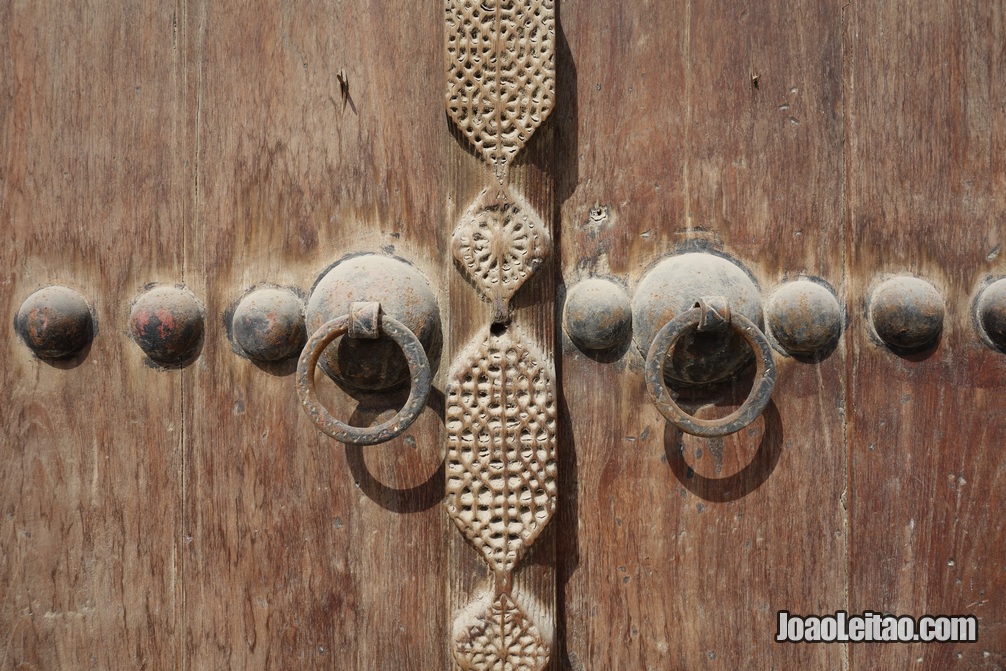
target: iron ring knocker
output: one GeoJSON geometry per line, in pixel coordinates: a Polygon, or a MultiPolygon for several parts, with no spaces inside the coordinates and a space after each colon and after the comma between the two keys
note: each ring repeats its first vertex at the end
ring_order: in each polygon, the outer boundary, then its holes
{"type": "Polygon", "coordinates": [[[769,342],[754,323],[739,313],[731,315],[725,297],[703,298],[694,307],[673,318],[656,334],[648,353],[645,366],[645,377],[648,390],[658,410],[681,431],[694,435],[706,437],[724,436],[739,431],[755,420],[767,406],[775,383],[776,371],[769,342]],[[731,327],[745,338],[756,355],[756,380],[742,406],[726,417],[709,420],[697,418],[684,411],[673,399],[664,382],[664,369],[666,357],[681,336],[690,328],[707,330],[731,327]]]}
{"type": "Polygon", "coordinates": [[[425,406],[431,387],[431,370],[427,355],[421,343],[414,333],[399,321],[381,312],[379,303],[352,303],[349,314],[337,317],[323,324],[309,339],[299,359],[296,380],[296,386],[303,408],[319,430],[341,442],[359,445],[372,445],[389,441],[404,432],[417,418],[425,406]],[[406,403],[393,418],[370,428],[353,427],[337,419],[322,405],[317,396],[314,378],[315,369],[322,352],[335,338],[347,334],[352,338],[375,338],[386,335],[397,343],[405,356],[411,373],[410,392],[406,403]]]}

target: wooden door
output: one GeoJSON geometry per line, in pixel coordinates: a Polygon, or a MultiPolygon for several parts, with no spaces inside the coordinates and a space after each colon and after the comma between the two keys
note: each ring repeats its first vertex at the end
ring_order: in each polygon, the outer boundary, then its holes
{"type": "MultiPolygon", "coordinates": [[[[994,281],[1006,274],[1001,253],[1006,182],[1003,66],[1006,14],[996,2],[777,3],[545,0],[529,3],[555,22],[543,37],[555,52],[549,109],[506,160],[507,177],[550,239],[530,280],[512,298],[512,319],[552,380],[554,511],[511,574],[554,669],[1006,669],[1006,538],[1000,512],[1006,500],[1000,453],[1006,423],[999,401],[1006,375],[994,281]],[[796,356],[775,340],[773,399],[750,427],[722,439],[683,435],[653,405],[643,376],[646,354],[631,335],[601,353],[579,345],[560,325],[567,297],[587,279],[610,279],[630,301],[660,261],[691,250],[730,257],[757,282],[766,323],[781,289],[810,277],[841,305],[841,338],[821,354],[796,356]],[[975,615],[977,643],[776,643],[781,610],[797,614],[975,615]],[[936,339],[906,350],[884,342],[877,291],[897,276],[928,282],[945,314],[936,339]]],[[[454,229],[498,172],[445,107],[452,0],[408,5],[368,2],[0,3],[0,295],[3,401],[0,428],[0,669],[455,669],[459,615],[493,577],[447,508],[455,371],[498,315],[455,256],[454,229]],[[244,295],[266,286],[304,304],[332,264],[364,254],[400,259],[420,273],[436,298],[443,340],[425,410],[403,435],[375,448],[344,445],[320,433],[302,410],[294,382],[296,361],[258,362],[235,341],[234,316],[244,295]],[[145,354],[150,294],[168,296],[184,351],[176,358],[145,354]],[[81,342],[82,327],[93,336],[81,351],[34,354],[27,341],[81,342]],[[47,332],[46,307],[68,310],[78,331],[47,332]]],[[[322,398],[334,415],[363,426],[395,414],[406,393],[352,393],[319,378],[322,398]]],[[[712,390],[702,416],[722,415],[739,405],[751,383],[750,370],[712,390]]]]}

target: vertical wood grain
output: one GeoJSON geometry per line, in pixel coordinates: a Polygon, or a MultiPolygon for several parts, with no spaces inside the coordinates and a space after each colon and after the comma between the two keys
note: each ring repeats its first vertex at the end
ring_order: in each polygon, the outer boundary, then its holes
{"type": "MultiPolygon", "coordinates": [[[[435,401],[405,435],[386,444],[362,449],[343,445],[319,433],[300,409],[289,366],[261,368],[235,354],[226,336],[225,315],[247,289],[263,283],[293,287],[307,296],[316,278],[340,257],[359,252],[400,255],[425,272],[435,290],[441,289],[446,264],[441,233],[441,62],[438,48],[442,14],[431,5],[407,11],[362,1],[337,3],[313,2],[252,3],[241,7],[212,2],[195,3],[189,16],[198,63],[191,75],[199,80],[197,209],[186,249],[187,274],[208,304],[207,346],[192,371],[191,392],[186,399],[186,581],[188,669],[398,669],[420,671],[444,667],[442,459],[442,413],[435,401]]],[[[324,400],[337,417],[358,422],[369,410],[329,384],[324,400]]]]}
{"type": "MultiPolygon", "coordinates": [[[[576,454],[563,462],[565,502],[559,552],[570,668],[705,668],[710,669],[843,668],[847,652],[842,646],[773,645],[777,610],[826,613],[846,606],[847,534],[845,509],[844,360],[840,350],[819,364],[805,364],[777,355],[779,381],[767,412],[747,430],[723,440],[683,438],[657,413],[644,391],[642,357],[633,344],[615,363],[594,360],[564,338],[563,392],[573,438],[563,449],[576,454]]],[[[576,84],[576,111],[560,128],[568,190],[562,209],[562,269],[567,287],[590,275],[611,275],[632,289],[648,267],[666,255],[685,248],[723,251],[747,265],[766,295],[784,281],[805,274],[826,278],[844,301],[842,39],[839,5],[810,1],[784,6],[692,1],[685,3],[563,3],[562,19],[574,65],[563,77],[576,84]]],[[[723,407],[705,413],[725,415],[748,391],[742,383],[723,407]]]]}
{"type": "Polygon", "coordinates": [[[871,8],[854,4],[847,10],[849,161],[849,276],[851,281],[850,396],[851,608],[903,614],[974,614],[980,619],[978,644],[860,646],[853,650],[852,668],[1000,669],[1006,653],[1006,567],[1003,562],[1006,539],[1000,513],[1006,499],[1000,453],[1006,434],[1001,398],[1006,360],[980,343],[972,324],[972,299],[985,278],[1004,275],[1002,218],[1006,203],[1002,102],[1006,89],[999,74],[1006,63],[1006,16],[1002,4],[957,0],[933,5],[888,2],[871,8]],[[885,274],[912,274],[931,282],[947,301],[943,338],[933,353],[899,358],[874,340],[864,316],[870,290],[885,274]]]}
{"type": "Polygon", "coordinates": [[[178,8],[172,4],[75,2],[0,4],[0,336],[0,374],[3,399],[0,414],[0,669],[177,669],[181,657],[180,545],[182,416],[182,373],[153,368],[128,337],[126,324],[131,300],[149,282],[181,282],[182,242],[190,170],[186,166],[187,109],[184,52],[178,41],[178,8]],[[57,365],[35,359],[10,328],[19,304],[36,289],[51,283],[79,290],[93,308],[99,332],[86,355],[57,365]]]}
{"type": "MultiPolygon", "coordinates": [[[[486,578],[484,563],[443,511],[443,392],[447,368],[491,316],[489,307],[455,267],[449,247],[452,228],[489,178],[443,118],[442,4],[395,5],[356,0],[243,4],[188,0],[163,4],[0,2],[0,649],[0,669],[448,669],[453,614],[486,578]],[[445,342],[428,409],[407,434],[382,447],[348,448],[318,433],[299,409],[290,365],[258,366],[234,352],[224,320],[245,291],[265,283],[289,287],[306,297],[318,276],[336,260],[361,251],[401,256],[422,269],[441,298],[445,342]],[[206,307],[206,338],[198,360],[181,370],[159,370],[128,339],[129,302],[149,283],[186,284],[206,307]],[[38,361],[18,340],[10,324],[23,298],[49,283],[71,286],[93,306],[99,332],[87,354],[66,365],[38,361]]],[[[518,572],[518,585],[537,594],[558,625],[554,669],[1001,669],[1006,661],[1006,533],[998,518],[1006,500],[1000,450],[1006,431],[1000,400],[1006,360],[980,343],[972,324],[972,301],[984,281],[1005,275],[1002,220],[1006,207],[1006,126],[1003,121],[1006,11],[996,2],[766,3],[563,0],[558,9],[558,98],[553,116],[518,159],[513,181],[552,226],[555,256],[515,298],[516,321],[556,363],[559,388],[559,510],[518,572]],[[749,430],[722,440],[693,439],[670,429],[646,396],[640,354],[633,343],[612,359],[584,354],[553,326],[565,290],[588,276],[612,277],[630,292],[657,260],[680,250],[709,249],[741,260],[767,295],[785,281],[809,274],[829,282],[848,311],[849,325],[837,350],[817,364],[776,356],[779,373],[773,404],[749,430]],[[980,618],[979,644],[819,646],[773,644],[777,610],[818,614],[843,608],[908,614],[973,613],[980,618]],[[947,316],[941,345],[922,356],[900,357],[876,342],[865,319],[867,297],[880,278],[902,272],[925,278],[946,298],[947,316]]],[[[356,399],[325,383],[322,397],[340,418],[386,416],[399,396],[356,399]]],[[[707,414],[725,414],[747,391],[742,380],[707,414]]]]}

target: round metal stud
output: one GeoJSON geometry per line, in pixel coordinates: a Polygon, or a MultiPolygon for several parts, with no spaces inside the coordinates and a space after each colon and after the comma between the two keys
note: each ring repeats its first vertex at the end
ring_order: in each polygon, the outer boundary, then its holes
{"type": "MultiPolygon", "coordinates": [[[[726,258],[707,253],[688,253],[663,260],[648,272],[639,285],[632,300],[633,338],[643,356],[647,354],[657,332],[675,317],[691,309],[702,296],[724,296],[735,314],[740,314],[756,325],[761,323],[760,291],[744,270],[726,258]]],[[[749,363],[753,355],[741,334],[730,329],[701,332],[693,329],[683,333],[677,346],[670,351],[664,369],[669,379],[686,384],[704,384],[724,379],[736,373],[749,363]]]]}
{"type": "MultiPolygon", "coordinates": [[[[380,302],[384,314],[400,322],[419,339],[431,362],[438,359],[442,343],[441,321],[436,299],[423,274],[414,267],[398,259],[371,254],[346,258],[327,271],[314,288],[307,305],[306,320],[308,332],[315,333],[326,323],[338,316],[348,314],[353,302],[380,302]]],[[[321,355],[319,365],[333,380],[350,389],[366,391],[384,391],[403,384],[409,379],[409,365],[399,346],[385,334],[375,340],[337,336],[321,355]]]]}
{"type": "Polygon", "coordinates": [[[15,328],[24,343],[41,359],[60,359],[72,357],[89,345],[94,335],[94,321],[89,307],[81,295],[74,290],[61,286],[50,286],[37,291],[24,300],[15,318],[15,328]]]}
{"type": "Polygon", "coordinates": [[[873,291],[869,307],[870,320],[879,338],[890,347],[896,350],[912,351],[926,348],[937,341],[942,331],[945,312],[944,301],[935,288],[926,281],[912,277],[895,277],[884,282],[873,291]]]}
{"type": "Polygon", "coordinates": [[[787,353],[806,356],[819,355],[829,352],[835,347],[842,333],[843,315],[842,308],[834,294],[826,287],[808,280],[797,280],[783,285],[769,297],[766,307],[766,321],[770,332],[777,342],[787,353]]]}
{"type": "Polygon", "coordinates": [[[568,292],[565,302],[563,316],[563,325],[566,332],[574,343],[580,348],[586,350],[605,350],[613,348],[623,343],[631,332],[632,322],[631,309],[628,296],[619,285],[609,280],[595,278],[585,280],[577,284],[568,292]]]}
{"type": "Polygon", "coordinates": [[[977,302],[977,316],[981,328],[989,342],[998,349],[1006,351],[1006,279],[1001,279],[986,287],[982,292],[977,302]]]}
{"type": "Polygon", "coordinates": [[[233,339],[251,360],[265,362],[281,361],[299,353],[306,340],[306,329],[304,321],[304,307],[300,297],[288,289],[274,288],[262,288],[251,291],[243,297],[235,308],[231,323],[233,339]]]}
{"type": "Polygon", "coordinates": [[[193,294],[185,289],[169,286],[159,286],[151,289],[137,298],[131,309],[129,321],[132,338],[151,360],[161,365],[177,365],[186,362],[197,354],[202,343],[204,328],[203,310],[193,294]]]}

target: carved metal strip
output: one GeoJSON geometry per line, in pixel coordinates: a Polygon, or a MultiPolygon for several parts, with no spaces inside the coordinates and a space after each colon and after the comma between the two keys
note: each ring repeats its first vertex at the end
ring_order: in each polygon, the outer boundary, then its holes
{"type": "MultiPolygon", "coordinates": [[[[481,158],[491,167],[498,183],[485,189],[462,216],[452,236],[453,253],[461,270],[494,308],[491,322],[457,359],[448,382],[446,405],[447,451],[447,507],[449,516],[493,571],[492,585],[456,614],[452,649],[456,666],[464,671],[540,671],[550,659],[551,643],[514,598],[513,574],[521,559],[556,511],[556,395],[552,362],[510,322],[509,300],[539,268],[551,253],[551,240],[541,214],[509,187],[509,165],[553,109],[555,94],[555,31],[554,0],[445,0],[447,69],[446,113],[481,158]]],[[[547,632],[554,632],[553,622],[545,622],[547,632]]]]}
{"type": "Polygon", "coordinates": [[[461,357],[453,370],[447,393],[447,510],[453,521],[499,576],[508,575],[556,511],[556,408],[553,373],[542,355],[523,339],[516,325],[497,335],[488,330],[461,357]]]}
{"type": "Polygon", "coordinates": [[[469,278],[494,308],[493,322],[505,322],[509,314],[509,303],[515,293],[548,257],[551,251],[551,239],[542,220],[526,200],[504,188],[486,188],[464,214],[453,235],[452,242],[454,256],[469,278]]]}
{"type": "Polygon", "coordinates": [[[486,162],[492,167],[501,183],[505,182],[510,162],[549,115],[554,105],[555,91],[555,25],[554,0],[446,0],[447,111],[449,116],[486,162]]]}

